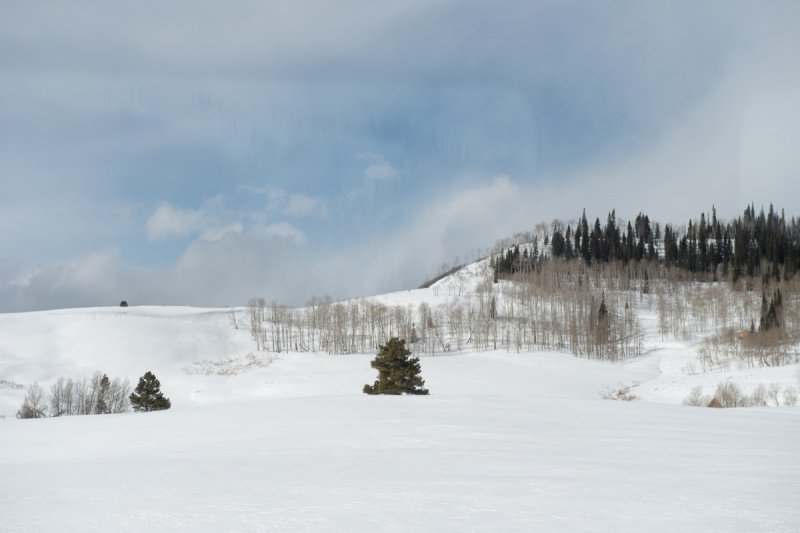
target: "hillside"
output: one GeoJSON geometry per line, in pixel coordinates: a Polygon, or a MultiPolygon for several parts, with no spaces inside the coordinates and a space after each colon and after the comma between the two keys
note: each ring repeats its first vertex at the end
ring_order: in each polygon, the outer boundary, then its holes
{"type": "MultiPolygon", "coordinates": [[[[719,382],[735,382],[748,394],[759,384],[778,383],[782,390],[799,387],[798,364],[686,371],[707,332],[676,337],[660,332],[658,302],[637,295],[635,309],[644,340],[642,355],[602,361],[554,351],[460,348],[449,334],[429,352],[416,343],[430,397],[368,397],[360,389],[374,378],[372,351],[335,355],[318,352],[257,350],[249,323],[250,310],[171,307],[96,308],[0,315],[0,436],[2,530],[11,531],[172,530],[213,531],[301,530],[306,531],[428,530],[593,531],[796,531],[800,525],[794,493],[800,474],[796,445],[800,432],[800,407],[692,408],[680,403],[699,384],[710,395],[719,382]],[[174,408],[164,412],[14,420],[28,384],[36,380],[48,390],[58,377],[86,378],[98,370],[133,382],[148,369],[157,375],[174,408]],[[636,396],[635,401],[613,401],[627,392],[636,396]]],[[[390,309],[410,309],[418,331],[420,303],[435,309],[478,302],[487,285],[502,312],[513,303],[514,281],[502,280],[493,287],[488,259],[470,265],[427,288],[377,296],[367,301],[390,309]]]]}

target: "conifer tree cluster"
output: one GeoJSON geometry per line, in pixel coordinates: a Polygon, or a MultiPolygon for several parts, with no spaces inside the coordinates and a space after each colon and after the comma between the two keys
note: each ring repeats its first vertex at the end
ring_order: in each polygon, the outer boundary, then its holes
{"type": "Polygon", "coordinates": [[[372,368],[378,370],[378,378],[373,385],[364,385],[363,392],[370,395],[382,394],[398,395],[402,394],[425,395],[429,394],[428,390],[424,388],[425,383],[421,376],[419,357],[409,357],[412,353],[405,345],[405,340],[393,337],[386,344],[379,347],[379,352],[371,363],[372,368]]]}
{"type": "Polygon", "coordinates": [[[780,315],[781,315],[783,299],[780,289],[776,289],[769,303],[767,299],[766,294],[762,294],[762,303],[760,323],[760,327],[759,331],[764,332],[768,331],[772,329],[780,328],[781,324],[780,315]]]}
{"type": "MultiPolygon", "coordinates": [[[[727,223],[720,221],[713,206],[710,217],[701,212],[699,219],[689,220],[686,229],[680,229],[668,224],[653,223],[647,214],[639,213],[633,221],[623,225],[618,223],[615,211],[609,213],[604,226],[598,217],[591,225],[584,210],[574,229],[557,221],[553,223],[550,251],[551,258],[579,259],[588,264],[615,262],[663,261],[664,265],[700,274],[709,273],[714,279],[725,277],[735,282],[743,276],[750,277],[762,275],[766,283],[773,279],[780,281],[782,269],[785,277],[792,277],[800,267],[800,220],[794,217],[787,221],[783,211],[779,215],[771,205],[766,214],[763,209],[757,215],[753,205],[749,205],[741,216],[727,223]]],[[[496,275],[505,276],[534,269],[536,262],[545,258],[535,242],[530,250],[514,246],[492,260],[496,275]]]]}

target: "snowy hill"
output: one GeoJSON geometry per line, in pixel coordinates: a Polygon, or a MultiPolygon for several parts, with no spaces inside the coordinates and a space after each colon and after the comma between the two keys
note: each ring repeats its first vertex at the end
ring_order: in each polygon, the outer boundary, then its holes
{"type": "MultiPolygon", "coordinates": [[[[759,384],[777,383],[784,389],[798,386],[798,365],[688,372],[687,365],[696,359],[699,334],[685,340],[661,339],[656,312],[643,308],[638,311],[645,337],[645,355],[614,362],[581,359],[566,353],[458,350],[422,356],[422,372],[431,397],[369,397],[360,388],[375,378],[371,352],[345,355],[257,351],[247,323],[247,310],[133,307],[82,309],[0,315],[0,463],[0,531],[169,531],[579,531],[798,531],[800,515],[794,496],[800,475],[796,445],[800,432],[800,407],[691,408],[680,403],[697,384],[710,394],[719,382],[734,381],[748,393],[759,384]],[[83,378],[99,371],[134,382],[148,369],[157,375],[174,408],[164,412],[19,420],[13,419],[29,384],[36,380],[47,390],[60,377],[83,378]],[[633,401],[612,401],[624,389],[638,397],[633,401]]],[[[428,288],[377,296],[370,300],[389,306],[443,305],[470,297],[491,276],[487,261],[472,264],[428,288]]]]}

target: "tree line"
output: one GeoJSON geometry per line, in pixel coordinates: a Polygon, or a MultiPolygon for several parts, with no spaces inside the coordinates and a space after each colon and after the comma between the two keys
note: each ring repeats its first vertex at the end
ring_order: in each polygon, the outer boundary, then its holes
{"type": "Polygon", "coordinates": [[[334,303],[330,297],[312,298],[303,309],[291,309],[256,297],[248,305],[251,333],[259,350],[328,352],[334,354],[363,353],[375,350],[393,337],[405,338],[417,353],[430,354],[469,350],[495,350],[518,351],[550,350],[570,352],[578,356],[613,360],[642,354],[644,337],[639,318],[642,309],[656,314],[662,337],[686,338],[695,334],[723,334],[728,338],[749,334],[750,346],[782,351],[781,357],[758,355],[758,360],[788,362],[796,359],[792,346],[800,337],[800,303],[797,298],[799,277],[795,276],[800,226],[795,218],[788,220],[772,208],[759,214],[750,205],[742,216],[728,223],[719,220],[713,207],[710,216],[703,214],[684,229],[652,222],[648,216],[640,213],[633,221],[621,224],[612,210],[603,227],[598,218],[591,227],[584,211],[574,228],[559,221],[537,225],[535,234],[520,234],[496,247],[483,264],[477,279],[460,271],[452,273],[444,285],[431,284],[435,295],[446,285],[450,293],[446,303],[390,306],[369,298],[334,303]]]}
{"type": "Polygon", "coordinates": [[[129,381],[116,378],[112,380],[105,374],[98,371],[88,380],[84,378],[75,380],[61,377],[51,386],[49,395],[37,382],[31,384],[16,417],[21,419],[36,418],[123,413],[131,411],[149,411],[169,409],[172,403],[161,393],[159,380],[149,370],[140,378],[136,388],[132,391],[129,381]]]}
{"type": "Polygon", "coordinates": [[[493,256],[493,264],[497,278],[534,269],[537,262],[547,259],[579,259],[588,264],[620,262],[662,261],[666,266],[680,269],[716,280],[729,280],[736,282],[743,277],[764,276],[779,280],[781,275],[792,277],[800,267],[800,219],[793,217],[787,221],[783,209],[779,215],[771,204],[766,214],[762,208],[756,215],[755,207],[750,204],[739,217],[726,223],[719,219],[713,206],[710,215],[702,212],[698,219],[690,219],[685,229],[652,221],[648,215],[640,213],[625,225],[617,221],[615,210],[609,212],[604,226],[598,217],[591,226],[584,210],[573,229],[572,225],[556,220],[545,230],[544,241],[549,253],[539,250],[538,235],[520,251],[519,245],[493,256]]]}

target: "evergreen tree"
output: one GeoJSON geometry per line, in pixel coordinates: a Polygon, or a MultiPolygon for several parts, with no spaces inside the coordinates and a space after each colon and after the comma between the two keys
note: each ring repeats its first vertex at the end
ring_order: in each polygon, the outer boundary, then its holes
{"type": "Polygon", "coordinates": [[[596,348],[598,354],[604,353],[609,336],[609,316],[608,309],[606,305],[604,293],[603,293],[600,305],[598,309],[595,333],[595,337],[597,345],[596,348]]]}
{"type": "Polygon", "coordinates": [[[619,233],[616,224],[616,217],[615,210],[613,210],[608,216],[607,223],[605,229],[605,253],[604,260],[607,262],[611,260],[619,259],[619,233]]]}
{"type": "Polygon", "coordinates": [[[104,374],[100,382],[94,412],[96,414],[106,414],[110,412],[109,405],[109,396],[110,382],[108,376],[104,374]]]}
{"type": "Polygon", "coordinates": [[[630,220],[627,225],[626,233],[626,237],[625,256],[627,260],[631,261],[635,260],[636,251],[635,250],[635,238],[633,229],[630,220]]]}
{"type": "Polygon", "coordinates": [[[551,240],[551,253],[552,257],[564,257],[565,255],[566,246],[565,239],[561,231],[560,226],[554,230],[553,236],[551,240]]]}
{"type": "Polygon", "coordinates": [[[768,306],[766,295],[762,292],[762,300],[760,324],[760,331],[764,332],[774,328],[780,328],[781,324],[781,318],[782,296],[780,289],[776,289],[768,306]]]}
{"type": "Polygon", "coordinates": [[[599,218],[597,218],[590,236],[590,246],[591,262],[599,262],[605,259],[603,252],[604,246],[603,239],[603,235],[600,224],[599,218]]]}
{"type": "Polygon", "coordinates": [[[372,368],[378,370],[378,378],[373,385],[364,385],[363,392],[367,394],[385,394],[398,395],[403,394],[426,395],[430,392],[424,388],[424,381],[420,375],[421,369],[418,357],[409,357],[412,352],[405,347],[405,340],[393,337],[384,345],[379,347],[379,352],[371,363],[372,368]]]}
{"type": "MultiPolygon", "coordinates": [[[[590,239],[588,223],[585,210],[584,208],[580,221],[580,246],[579,248],[581,257],[587,264],[591,264],[591,258],[590,239]]],[[[576,242],[576,249],[578,246],[578,242],[576,242]]]]}
{"type": "Polygon", "coordinates": [[[598,309],[598,320],[602,320],[607,318],[608,312],[608,310],[605,301],[604,294],[603,292],[600,305],[598,309]]]}
{"type": "Polygon", "coordinates": [[[567,259],[572,259],[574,256],[574,249],[572,241],[573,240],[572,233],[571,225],[568,225],[565,236],[565,246],[564,257],[567,259]]]}
{"type": "Polygon", "coordinates": [[[171,408],[171,403],[169,399],[164,396],[160,389],[160,383],[153,373],[148,371],[140,378],[137,386],[129,398],[132,406],[136,412],[143,411],[147,412],[158,410],[165,410],[171,408]]]}

